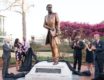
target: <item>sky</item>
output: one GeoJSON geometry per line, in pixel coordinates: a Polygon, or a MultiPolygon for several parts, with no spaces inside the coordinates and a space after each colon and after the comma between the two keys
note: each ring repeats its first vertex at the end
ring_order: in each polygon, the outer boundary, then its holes
{"type": "MultiPolygon", "coordinates": [[[[48,4],[52,4],[53,6],[53,12],[57,12],[59,17],[60,21],[65,21],[78,22],[82,22],[86,23],[93,24],[99,23],[104,20],[104,0],[27,0],[27,6],[32,5],[34,5],[34,7],[30,7],[26,12],[26,20],[27,24],[26,22],[27,28],[27,38],[29,39],[32,35],[38,38],[39,37],[43,38],[44,37],[46,36],[47,32],[47,30],[43,27],[44,17],[46,14],[47,16],[46,5],[48,4]]],[[[9,36],[10,33],[13,37],[14,38],[19,37],[17,38],[21,38],[22,36],[21,14],[11,11],[6,11],[1,13],[4,15],[6,15],[5,22],[5,30],[9,36]]]]}

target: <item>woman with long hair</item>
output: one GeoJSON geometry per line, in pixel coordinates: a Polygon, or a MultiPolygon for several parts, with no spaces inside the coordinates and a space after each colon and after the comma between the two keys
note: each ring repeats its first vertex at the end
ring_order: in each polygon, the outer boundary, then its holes
{"type": "Polygon", "coordinates": [[[93,53],[91,41],[90,43],[89,41],[86,45],[86,60],[88,69],[92,74],[93,64],[93,53]]]}
{"type": "Polygon", "coordinates": [[[16,38],[14,44],[15,51],[16,59],[16,70],[19,70],[19,68],[21,64],[21,57],[22,49],[21,51],[22,47],[21,49],[22,45],[19,40],[20,39],[16,38]]]}

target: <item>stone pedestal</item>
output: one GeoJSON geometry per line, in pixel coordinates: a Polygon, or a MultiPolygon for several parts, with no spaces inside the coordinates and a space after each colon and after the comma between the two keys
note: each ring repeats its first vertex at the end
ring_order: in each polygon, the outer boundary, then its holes
{"type": "Polygon", "coordinates": [[[59,62],[59,64],[55,65],[53,65],[53,62],[41,61],[43,62],[40,62],[35,65],[34,66],[29,73],[25,76],[25,80],[72,80],[72,73],[65,62],[59,62]]]}

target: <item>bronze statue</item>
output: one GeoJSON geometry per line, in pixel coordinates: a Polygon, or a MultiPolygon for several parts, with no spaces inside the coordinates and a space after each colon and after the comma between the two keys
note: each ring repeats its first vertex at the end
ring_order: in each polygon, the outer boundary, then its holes
{"type": "Polygon", "coordinates": [[[45,16],[44,25],[44,26],[48,31],[47,37],[46,40],[46,44],[50,44],[52,52],[52,56],[54,64],[54,65],[58,64],[59,58],[59,52],[57,43],[56,39],[59,31],[59,19],[57,13],[52,12],[52,4],[48,4],[46,8],[48,12],[48,15],[45,16]]]}

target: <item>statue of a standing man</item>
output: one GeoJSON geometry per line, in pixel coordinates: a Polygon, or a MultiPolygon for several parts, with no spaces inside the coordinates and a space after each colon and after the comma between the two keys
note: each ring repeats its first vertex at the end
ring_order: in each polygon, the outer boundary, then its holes
{"type": "Polygon", "coordinates": [[[48,30],[48,32],[46,40],[46,44],[50,44],[52,52],[52,56],[54,64],[54,65],[58,64],[59,58],[59,52],[56,38],[59,32],[59,19],[57,13],[54,13],[52,10],[52,4],[48,4],[46,7],[46,9],[48,12],[48,13],[45,17],[44,23],[44,27],[48,30]]]}

